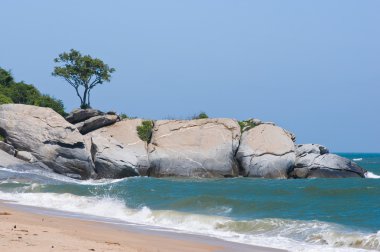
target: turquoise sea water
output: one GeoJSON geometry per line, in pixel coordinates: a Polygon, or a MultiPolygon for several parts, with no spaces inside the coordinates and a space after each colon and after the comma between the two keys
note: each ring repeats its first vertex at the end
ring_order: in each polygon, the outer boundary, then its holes
{"type": "Polygon", "coordinates": [[[339,154],[353,160],[370,172],[367,179],[342,179],[276,180],[243,178],[221,179],[160,179],[143,177],[118,180],[86,181],[77,181],[57,175],[38,171],[12,171],[0,168],[0,199],[14,200],[21,204],[32,205],[113,218],[120,220],[170,228],[183,232],[203,234],[233,241],[288,249],[292,251],[364,251],[372,250],[380,251],[380,178],[380,154],[356,153],[341,153],[339,154]]]}

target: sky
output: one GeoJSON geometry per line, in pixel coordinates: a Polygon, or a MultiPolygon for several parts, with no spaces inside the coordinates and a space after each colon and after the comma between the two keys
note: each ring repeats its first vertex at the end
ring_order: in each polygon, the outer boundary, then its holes
{"type": "Polygon", "coordinates": [[[103,111],[111,110],[149,119],[187,118],[204,110],[211,117],[228,117],[238,119],[259,118],[265,121],[271,121],[297,134],[297,143],[321,143],[334,152],[380,152],[380,0],[260,0],[114,0],[110,1],[88,0],[43,1],[39,0],[1,0],[0,67],[11,70],[16,80],[35,85],[41,91],[62,100],[68,112],[79,106],[79,100],[73,88],[63,80],[50,75],[55,65],[53,60],[59,54],[72,48],[101,59],[110,66],[116,68],[111,81],[95,88],[92,92],[91,105],[103,111]]]}

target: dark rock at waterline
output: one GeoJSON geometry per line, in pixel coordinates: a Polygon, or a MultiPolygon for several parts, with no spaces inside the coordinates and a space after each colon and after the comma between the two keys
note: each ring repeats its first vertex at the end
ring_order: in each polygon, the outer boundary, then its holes
{"type": "Polygon", "coordinates": [[[75,109],[65,118],[67,121],[73,124],[74,124],[85,121],[86,120],[92,117],[98,116],[100,115],[104,115],[104,113],[99,110],[93,109],[75,109]]]}
{"type": "Polygon", "coordinates": [[[0,131],[6,138],[6,142],[11,145],[18,151],[25,151],[30,152],[32,156],[45,165],[56,172],[64,175],[86,179],[90,177],[94,172],[93,165],[89,150],[86,150],[83,137],[75,127],[54,111],[52,109],[20,104],[6,104],[0,106],[0,131]]]}
{"type": "Polygon", "coordinates": [[[290,176],[296,178],[336,178],[359,177],[365,177],[366,170],[365,170],[350,160],[334,154],[329,154],[328,149],[324,146],[313,144],[305,144],[303,145],[298,145],[296,151],[296,160],[294,170],[290,172],[290,176]]]}

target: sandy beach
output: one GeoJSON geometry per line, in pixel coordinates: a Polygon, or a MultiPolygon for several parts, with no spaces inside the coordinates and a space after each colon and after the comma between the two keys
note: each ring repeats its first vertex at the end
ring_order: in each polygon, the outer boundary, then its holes
{"type": "Polygon", "coordinates": [[[275,249],[245,245],[223,241],[218,239],[194,236],[181,234],[177,239],[174,234],[169,235],[165,234],[161,235],[159,231],[154,234],[147,232],[137,232],[120,226],[88,220],[83,220],[75,218],[50,215],[38,213],[35,208],[23,207],[8,204],[0,201],[0,251],[7,252],[15,252],[24,251],[37,252],[46,251],[156,251],[242,251],[269,252],[282,251],[275,249]]]}

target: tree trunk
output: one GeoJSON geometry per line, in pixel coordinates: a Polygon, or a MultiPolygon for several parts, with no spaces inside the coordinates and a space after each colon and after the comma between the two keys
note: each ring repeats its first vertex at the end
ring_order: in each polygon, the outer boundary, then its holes
{"type": "Polygon", "coordinates": [[[83,98],[81,108],[85,109],[86,108],[88,107],[87,101],[87,97],[88,89],[89,88],[85,87],[83,98]]]}
{"type": "Polygon", "coordinates": [[[89,108],[91,107],[90,102],[90,93],[91,89],[89,89],[88,92],[88,100],[87,104],[89,108]]]}

